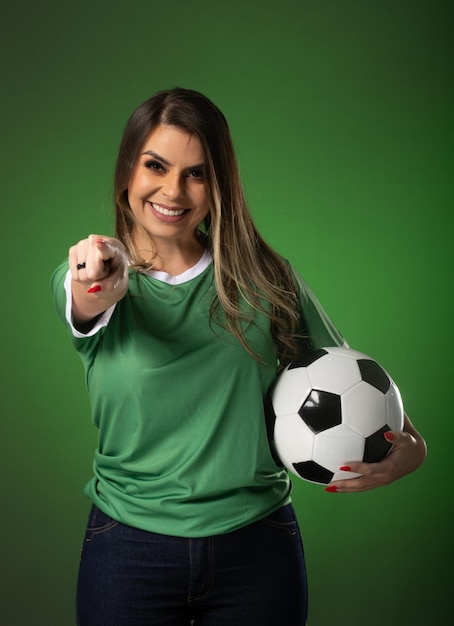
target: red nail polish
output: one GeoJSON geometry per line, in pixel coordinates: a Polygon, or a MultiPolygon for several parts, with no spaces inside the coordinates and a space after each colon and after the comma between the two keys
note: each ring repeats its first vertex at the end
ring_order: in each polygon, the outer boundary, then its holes
{"type": "Polygon", "coordinates": [[[341,471],[345,471],[349,472],[351,471],[351,467],[349,466],[342,466],[338,469],[341,471]]]}
{"type": "Polygon", "coordinates": [[[393,442],[395,438],[393,433],[388,431],[389,432],[385,432],[384,435],[385,439],[390,442],[393,442]]]}
{"type": "Polygon", "coordinates": [[[96,293],[102,290],[102,287],[98,285],[96,285],[87,290],[87,293],[96,293]]]}
{"type": "Polygon", "coordinates": [[[331,493],[336,493],[337,491],[337,487],[335,486],[329,486],[325,488],[325,491],[331,493]]]}
{"type": "Polygon", "coordinates": [[[99,244],[104,244],[105,242],[105,240],[101,238],[100,238],[96,240],[96,243],[99,244]]]}

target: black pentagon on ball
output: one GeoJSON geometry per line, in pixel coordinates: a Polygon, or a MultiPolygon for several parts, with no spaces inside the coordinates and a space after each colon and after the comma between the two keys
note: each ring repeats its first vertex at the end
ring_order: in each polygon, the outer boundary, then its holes
{"type": "Polygon", "coordinates": [[[391,382],[389,377],[383,368],[375,361],[368,359],[358,359],[358,364],[363,380],[371,385],[385,394],[391,386],[391,382]]]}
{"type": "Polygon", "coordinates": [[[334,473],[316,463],[315,461],[307,461],[305,462],[293,463],[294,468],[297,474],[302,477],[302,478],[313,482],[326,484],[330,483],[334,475],[334,473]]]}
{"type": "Polygon", "coordinates": [[[295,369],[301,367],[307,367],[320,358],[328,353],[326,350],[322,349],[311,351],[304,351],[299,354],[297,360],[292,362],[288,367],[288,369],[295,369]]]}
{"type": "Polygon", "coordinates": [[[388,453],[392,446],[384,437],[384,433],[390,430],[389,426],[385,426],[380,429],[365,439],[365,445],[363,461],[369,463],[373,463],[381,461],[388,453]]]}
{"type": "Polygon", "coordinates": [[[316,434],[323,431],[338,425],[342,423],[341,400],[339,395],[328,392],[313,389],[308,395],[298,412],[298,413],[310,429],[316,434]]]}

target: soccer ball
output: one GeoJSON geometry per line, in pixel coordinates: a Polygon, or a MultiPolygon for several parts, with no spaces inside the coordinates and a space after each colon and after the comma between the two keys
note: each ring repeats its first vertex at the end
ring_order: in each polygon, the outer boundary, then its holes
{"type": "Polygon", "coordinates": [[[323,484],[336,480],[357,477],[356,473],[339,470],[351,461],[378,462],[387,455],[392,446],[384,437],[386,430],[403,430],[403,407],[399,390],[387,372],[374,360],[362,353],[343,347],[327,347],[308,353],[282,371],[268,396],[266,410],[268,434],[272,450],[276,460],[298,477],[311,482],[323,484]]]}

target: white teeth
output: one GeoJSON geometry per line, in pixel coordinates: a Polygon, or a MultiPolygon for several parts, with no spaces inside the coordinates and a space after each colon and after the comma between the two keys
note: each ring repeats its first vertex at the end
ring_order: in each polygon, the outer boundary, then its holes
{"type": "Polygon", "coordinates": [[[186,212],[185,211],[184,209],[180,210],[171,210],[164,208],[157,204],[153,203],[151,203],[153,208],[159,213],[164,215],[167,216],[179,216],[186,212]]]}

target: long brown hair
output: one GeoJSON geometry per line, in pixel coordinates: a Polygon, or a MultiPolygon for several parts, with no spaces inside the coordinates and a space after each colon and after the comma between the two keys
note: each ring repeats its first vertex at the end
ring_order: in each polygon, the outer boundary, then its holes
{"type": "Polygon", "coordinates": [[[288,263],[263,241],[254,224],[245,199],[232,140],[227,122],[221,111],[205,96],[194,90],[175,88],[159,92],[144,102],[133,112],[126,125],[120,147],[115,170],[114,191],[116,214],[116,235],[126,246],[136,268],[151,267],[140,255],[134,244],[133,235],[136,224],[128,202],[127,187],[138,158],[140,149],[151,131],[160,124],[175,126],[198,138],[203,148],[206,164],[206,188],[210,211],[202,226],[206,246],[213,255],[215,282],[217,298],[212,307],[212,313],[221,306],[226,326],[251,354],[260,359],[248,345],[243,332],[243,321],[253,321],[253,310],[259,310],[268,316],[281,364],[296,358],[297,350],[295,336],[299,314],[296,282],[288,263]],[[248,304],[249,314],[239,305],[243,299],[248,304]]]}

